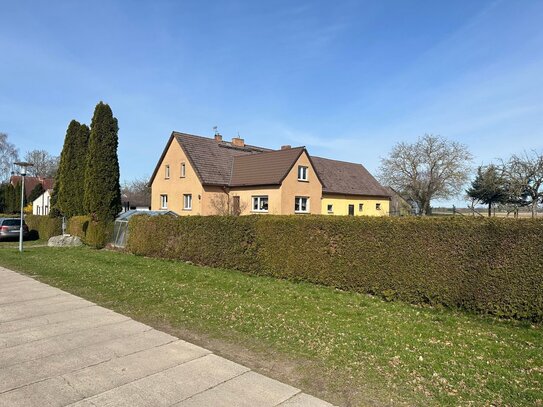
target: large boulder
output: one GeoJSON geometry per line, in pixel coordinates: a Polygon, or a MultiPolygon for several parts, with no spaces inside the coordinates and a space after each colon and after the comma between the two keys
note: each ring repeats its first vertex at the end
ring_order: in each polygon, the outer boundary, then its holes
{"type": "Polygon", "coordinates": [[[68,235],[60,235],[51,237],[48,241],[48,246],[53,247],[73,247],[82,246],[83,244],[80,238],[76,236],[68,235]]]}

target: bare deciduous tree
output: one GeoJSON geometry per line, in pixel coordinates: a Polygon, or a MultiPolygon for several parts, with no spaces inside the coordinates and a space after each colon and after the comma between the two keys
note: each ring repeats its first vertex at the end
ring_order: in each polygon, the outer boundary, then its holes
{"type": "Polygon", "coordinates": [[[450,198],[458,194],[466,183],[471,170],[470,166],[472,157],[466,146],[460,143],[448,140],[443,137],[427,134],[412,144],[402,142],[394,146],[388,158],[382,158],[379,178],[385,184],[394,188],[417,203],[420,209],[421,214],[425,215],[430,214],[430,203],[432,199],[445,199],[450,198]]]}
{"type": "Polygon", "coordinates": [[[543,155],[533,150],[530,154],[526,152],[521,155],[513,155],[507,163],[503,163],[502,170],[506,178],[509,191],[509,203],[519,206],[526,206],[531,207],[532,217],[536,217],[538,205],[543,201],[543,155]]]}
{"type": "Polygon", "coordinates": [[[13,163],[19,160],[18,149],[13,144],[8,141],[8,135],[4,133],[0,133],[0,181],[4,181],[8,180],[13,169],[13,163]]]}
{"type": "Polygon", "coordinates": [[[247,202],[240,202],[240,208],[234,208],[233,197],[231,197],[225,193],[223,194],[215,194],[211,199],[211,205],[216,215],[225,216],[236,216],[243,212],[247,207],[247,202]],[[238,213],[236,213],[236,209],[237,209],[238,213]]]}
{"type": "Polygon", "coordinates": [[[133,204],[140,206],[150,206],[151,198],[151,190],[148,179],[144,177],[135,179],[129,182],[124,182],[122,187],[121,192],[123,199],[133,204]]]}
{"type": "Polygon", "coordinates": [[[24,161],[29,162],[34,165],[28,168],[28,175],[31,176],[53,178],[56,174],[59,164],[59,157],[51,155],[50,153],[44,150],[31,150],[26,153],[24,157],[24,161]]]}

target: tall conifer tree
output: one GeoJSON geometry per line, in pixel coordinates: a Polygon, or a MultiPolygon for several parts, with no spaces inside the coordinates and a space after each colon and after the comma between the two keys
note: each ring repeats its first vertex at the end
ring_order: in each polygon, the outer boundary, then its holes
{"type": "Polygon", "coordinates": [[[69,128],[70,138],[66,140],[66,150],[65,161],[63,165],[58,200],[58,206],[62,213],[68,217],[85,214],[84,203],[84,184],[90,131],[87,125],[75,122],[72,129],[69,128]]]}
{"type": "Polygon", "coordinates": [[[52,211],[51,212],[53,216],[61,214],[68,217],[84,214],[83,196],[84,192],[84,181],[86,165],[86,158],[88,146],[89,130],[87,126],[80,124],[77,120],[72,120],[68,127],[60,159],[59,166],[55,179],[55,183],[51,200],[52,211]]]}
{"type": "Polygon", "coordinates": [[[118,158],[117,154],[118,142],[118,121],[113,116],[111,108],[101,101],[96,107],[92,118],[85,176],[85,184],[84,203],[86,211],[99,221],[112,221],[121,210],[120,177],[118,158]]]}

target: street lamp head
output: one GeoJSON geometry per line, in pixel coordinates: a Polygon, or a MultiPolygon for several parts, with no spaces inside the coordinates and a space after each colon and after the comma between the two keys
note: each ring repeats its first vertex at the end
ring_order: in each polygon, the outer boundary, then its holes
{"type": "Polygon", "coordinates": [[[26,168],[29,167],[33,166],[33,163],[25,162],[15,162],[14,164],[20,167],[21,167],[20,173],[22,177],[26,176],[26,168]]]}

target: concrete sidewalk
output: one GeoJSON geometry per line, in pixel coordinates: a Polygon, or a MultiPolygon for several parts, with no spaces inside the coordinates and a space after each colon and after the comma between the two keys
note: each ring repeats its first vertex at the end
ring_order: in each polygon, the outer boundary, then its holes
{"type": "Polygon", "coordinates": [[[303,393],[298,389],[256,373],[245,367],[215,355],[209,351],[157,330],[75,296],[4,268],[0,268],[0,406],[239,406],[332,406],[330,404],[303,393]]]}

